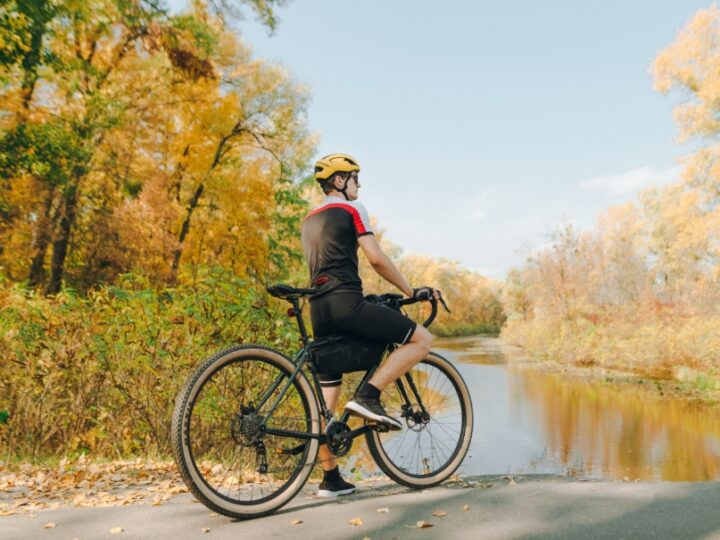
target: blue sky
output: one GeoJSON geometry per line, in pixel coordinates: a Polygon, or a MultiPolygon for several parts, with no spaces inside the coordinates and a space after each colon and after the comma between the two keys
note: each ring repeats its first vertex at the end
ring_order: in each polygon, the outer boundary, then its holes
{"type": "MultiPolygon", "coordinates": [[[[672,109],[684,96],[655,94],[648,68],[659,50],[670,44],[696,11],[711,4],[692,0],[578,1],[409,1],[295,0],[279,10],[280,25],[272,37],[249,15],[237,28],[257,56],[283,65],[297,80],[310,86],[313,98],[308,112],[309,128],[319,134],[318,156],[333,152],[352,153],[362,165],[360,199],[390,238],[408,253],[423,253],[455,260],[469,268],[501,280],[511,266],[521,264],[528,252],[546,242],[548,233],[566,222],[589,228],[604,208],[631,200],[640,189],[675,180],[679,172],[677,159],[692,149],[677,145],[672,109]]],[[[171,0],[174,9],[184,5],[184,0],[171,0]]]]}

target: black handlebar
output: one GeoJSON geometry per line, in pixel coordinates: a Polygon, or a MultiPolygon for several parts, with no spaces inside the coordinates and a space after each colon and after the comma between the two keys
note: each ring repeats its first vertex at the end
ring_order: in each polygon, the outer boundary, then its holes
{"type": "MultiPolygon", "coordinates": [[[[403,306],[410,305],[420,302],[430,302],[431,306],[431,312],[428,318],[422,323],[425,328],[429,327],[437,316],[438,308],[438,300],[433,295],[429,299],[409,298],[403,298],[402,295],[390,293],[386,293],[378,297],[381,303],[398,309],[403,306]]],[[[446,311],[450,312],[450,311],[445,302],[440,291],[434,291],[438,293],[439,300],[446,311]]]]}

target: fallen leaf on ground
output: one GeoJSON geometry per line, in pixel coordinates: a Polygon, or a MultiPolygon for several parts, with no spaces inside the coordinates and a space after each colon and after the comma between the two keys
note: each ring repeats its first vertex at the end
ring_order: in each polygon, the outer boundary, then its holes
{"type": "Polygon", "coordinates": [[[434,511],[432,514],[437,517],[443,517],[447,516],[447,512],[446,512],[442,510],[436,510],[438,511],[434,511]]]}
{"type": "Polygon", "coordinates": [[[382,508],[378,508],[377,511],[379,513],[389,513],[389,507],[384,507],[382,508]]]}
{"type": "Polygon", "coordinates": [[[405,525],[406,527],[411,528],[429,528],[434,526],[435,525],[430,522],[425,521],[423,520],[419,520],[421,521],[417,521],[415,525],[405,525]]]}
{"type": "Polygon", "coordinates": [[[296,525],[301,524],[304,522],[300,519],[294,519],[289,523],[292,525],[296,525]]]}
{"type": "Polygon", "coordinates": [[[0,502],[0,515],[29,514],[39,510],[56,508],[62,505],[85,507],[126,506],[132,504],[150,504],[157,494],[162,502],[188,489],[183,486],[174,463],[148,460],[116,461],[108,463],[91,463],[82,455],[78,460],[63,459],[58,466],[21,464],[10,470],[0,466],[0,492],[17,487],[24,489],[10,495],[8,502],[0,502]]]}
{"type": "Polygon", "coordinates": [[[110,528],[110,533],[112,534],[116,534],[121,533],[125,530],[121,527],[115,527],[111,529],[110,528]]]}
{"type": "Polygon", "coordinates": [[[51,528],[55,528],[56,527],[56,523],[54,522],[49,522],[45,524],[44,523],[43,528],[47,529],[51,528]]]}
{"type": "Polygon", "coordinates": [[[204,533],[208,533],[212,530],[209,528],[203,528],[202,531],[204,533]]]}
{"type": "Polygon", "coordinates": [[[362,519],[358,518],[354,518],[350,520],[349,523],[354,526],[362,526],[364,523],[362,519]]]}
{"type": "Polygon", "coordinates": [[[469,510],[469,508],[470,508],[468,504],[465,504],[462,509],[465,511],[469,510]]]}

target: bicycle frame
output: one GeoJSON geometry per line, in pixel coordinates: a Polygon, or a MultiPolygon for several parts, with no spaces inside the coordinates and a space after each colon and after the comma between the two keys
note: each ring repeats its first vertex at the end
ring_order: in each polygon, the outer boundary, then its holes
{"type": "MultiPolygon", "coordinates": [[[[295,317],[300,331],[303,347],[294,355],[293,362],[296,367],[279,394],[265,415],[261,429],[263,433],[306,440],[317,439],[323,445],[326,441],[326,433],[314,434],[280,429],[268,428],[266,423],[280,403],[300,372],[308,361],[314,385],[313,392],[323,418],[328,423],[333,419],[333,415],[329,410],[323,394],[316,368],[313,362],[309,362],[310,349],[322,344],[322,340],[311,341],[309,337],[303,320],[298,298],[292,297],[287,299],[292,303],[292,307],[287,313],[295,317]]],[[[402,407],[405,414],[412,407],[411,400],[403,382],[404,377],[415,400],[424,415],[427,412],[409,371],[402,377],[396,380],[395,383],[405,403],[402,407]]],[[[279,376],[255,406],[255,410],[259,410],[282,383],[283,376],[279,376]]],[[[374,427],[366,424],[360,428],[345,433],[343,437],[351,439],[370,431],[374,427]]],[[[376,370],[376,366],[366,372],[358,386],[359,389],[370,379],[376,370]]],[[[347,412],[343,412],[338,421],[346,424],[351,415],[347,412]]],[[[390,345],[387,351],[388,355],[395,349],[396,345],[390,345]]]]}

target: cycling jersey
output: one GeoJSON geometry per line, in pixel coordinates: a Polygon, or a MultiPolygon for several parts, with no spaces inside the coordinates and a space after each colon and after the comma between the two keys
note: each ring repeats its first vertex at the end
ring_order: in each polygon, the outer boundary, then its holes
{"type": "Polygon", "coordinates": [[[356,201],[348,201],[338,196],[327,196],[321,204],[309,213],[302,225],[302,243],[309,269],[312,283],[322,295],[333,290],[362,291],[362,285],[358,272],[358,237],[373,234],[367,212],[362,204],[356,201]]]}
{"type": "MultiPolygon", "coordinates": [[[[416,326],[415,322],[392,309],[365,301],[362,295],[362,285],[358,272],[358,238],[372,233],[367,212],[361,203],[334,196],[329,196],[307,216],[302,225],[302,241],[313,285],[319,290],[319,294],[310,298],[311,321],[315,337],[334,335],[349,335],[383,343],[405,343],[411,338],[416,326]]],[[[335,386],[341,383],[343,366],[338,365],[338,372],[319,374],[322,386],[335,386]]]]}

